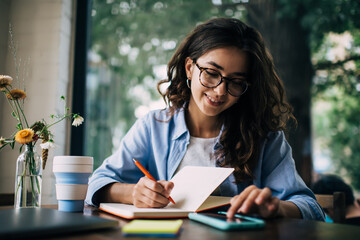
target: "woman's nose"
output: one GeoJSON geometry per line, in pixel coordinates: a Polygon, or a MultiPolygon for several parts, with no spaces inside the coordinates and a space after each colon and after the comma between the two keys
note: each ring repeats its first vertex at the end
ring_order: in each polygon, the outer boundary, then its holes
{"type": "Polygon", "coordinates": [[[227,90],[226,87],[227,89],[226,83],[227,82],[223,81],[216,87],[212,89],[219,95],[222,96],[222,95],[226,95],[227,94],[227,90]]]}

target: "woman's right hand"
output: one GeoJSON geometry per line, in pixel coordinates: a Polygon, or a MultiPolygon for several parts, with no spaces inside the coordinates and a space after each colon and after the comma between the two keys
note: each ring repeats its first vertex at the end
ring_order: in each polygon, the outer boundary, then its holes
{"type": "Polygon", "coordinates": [[[133,201],[133,205],[140,208],[161,208],[167,206],[169,203],[169,199],[170,193],[173,188],[174,184],[168,181],[158,181],[156,182],[146,177],[142,177],[134,187],[132,194],[133,201]]]}

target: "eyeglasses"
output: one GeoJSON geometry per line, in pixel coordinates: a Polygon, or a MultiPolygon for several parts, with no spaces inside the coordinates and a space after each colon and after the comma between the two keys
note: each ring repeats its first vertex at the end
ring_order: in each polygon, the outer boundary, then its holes
{"type": "Polygon", "coordinates": [[[200,71],[199,79],[201,84],[205,87],[210,88],[215,88],[218,86],[225,80],[226,88],[227,92],[231,95],[235,97],[238,97],[245,93],[248,88],[249,84],[244,80],[239,78],[231,78],[223,77],[218,71],[211,68],[207,68],[201,67],[196,63],[195,64],[198,68],[200,71]]]}

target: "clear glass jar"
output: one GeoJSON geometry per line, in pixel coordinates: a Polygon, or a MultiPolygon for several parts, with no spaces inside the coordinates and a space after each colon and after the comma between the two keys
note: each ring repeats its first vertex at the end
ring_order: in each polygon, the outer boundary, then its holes
{"type": "Polygon", "coordinates": [[[25,145],[25,151],[21,153],[17,159],[16,173],[15,186],[14,208],[33,207],[40,207],[41,203],[42,172],[42,161],[41,157],[35,150],[35,146],[31,143],[25,145]]]}

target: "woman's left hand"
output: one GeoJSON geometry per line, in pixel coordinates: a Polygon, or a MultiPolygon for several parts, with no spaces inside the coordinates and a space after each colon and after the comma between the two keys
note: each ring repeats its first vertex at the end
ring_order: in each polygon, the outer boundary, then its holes
{"type": "Polygon", "coordinates": [[[252,213],[256,213],[265,218],[269,218],[278,216],[279,211],[280,201],[277,197],[273,197],[270,189],[266,187],[267,188],[261,189],[257,188],[254,184],[245,189],[238,195],[234,196],[231,200],[231,206],[227,212],[227,218],[233,218],[236,213],[242,213],[247,214],[252,213]]]}

